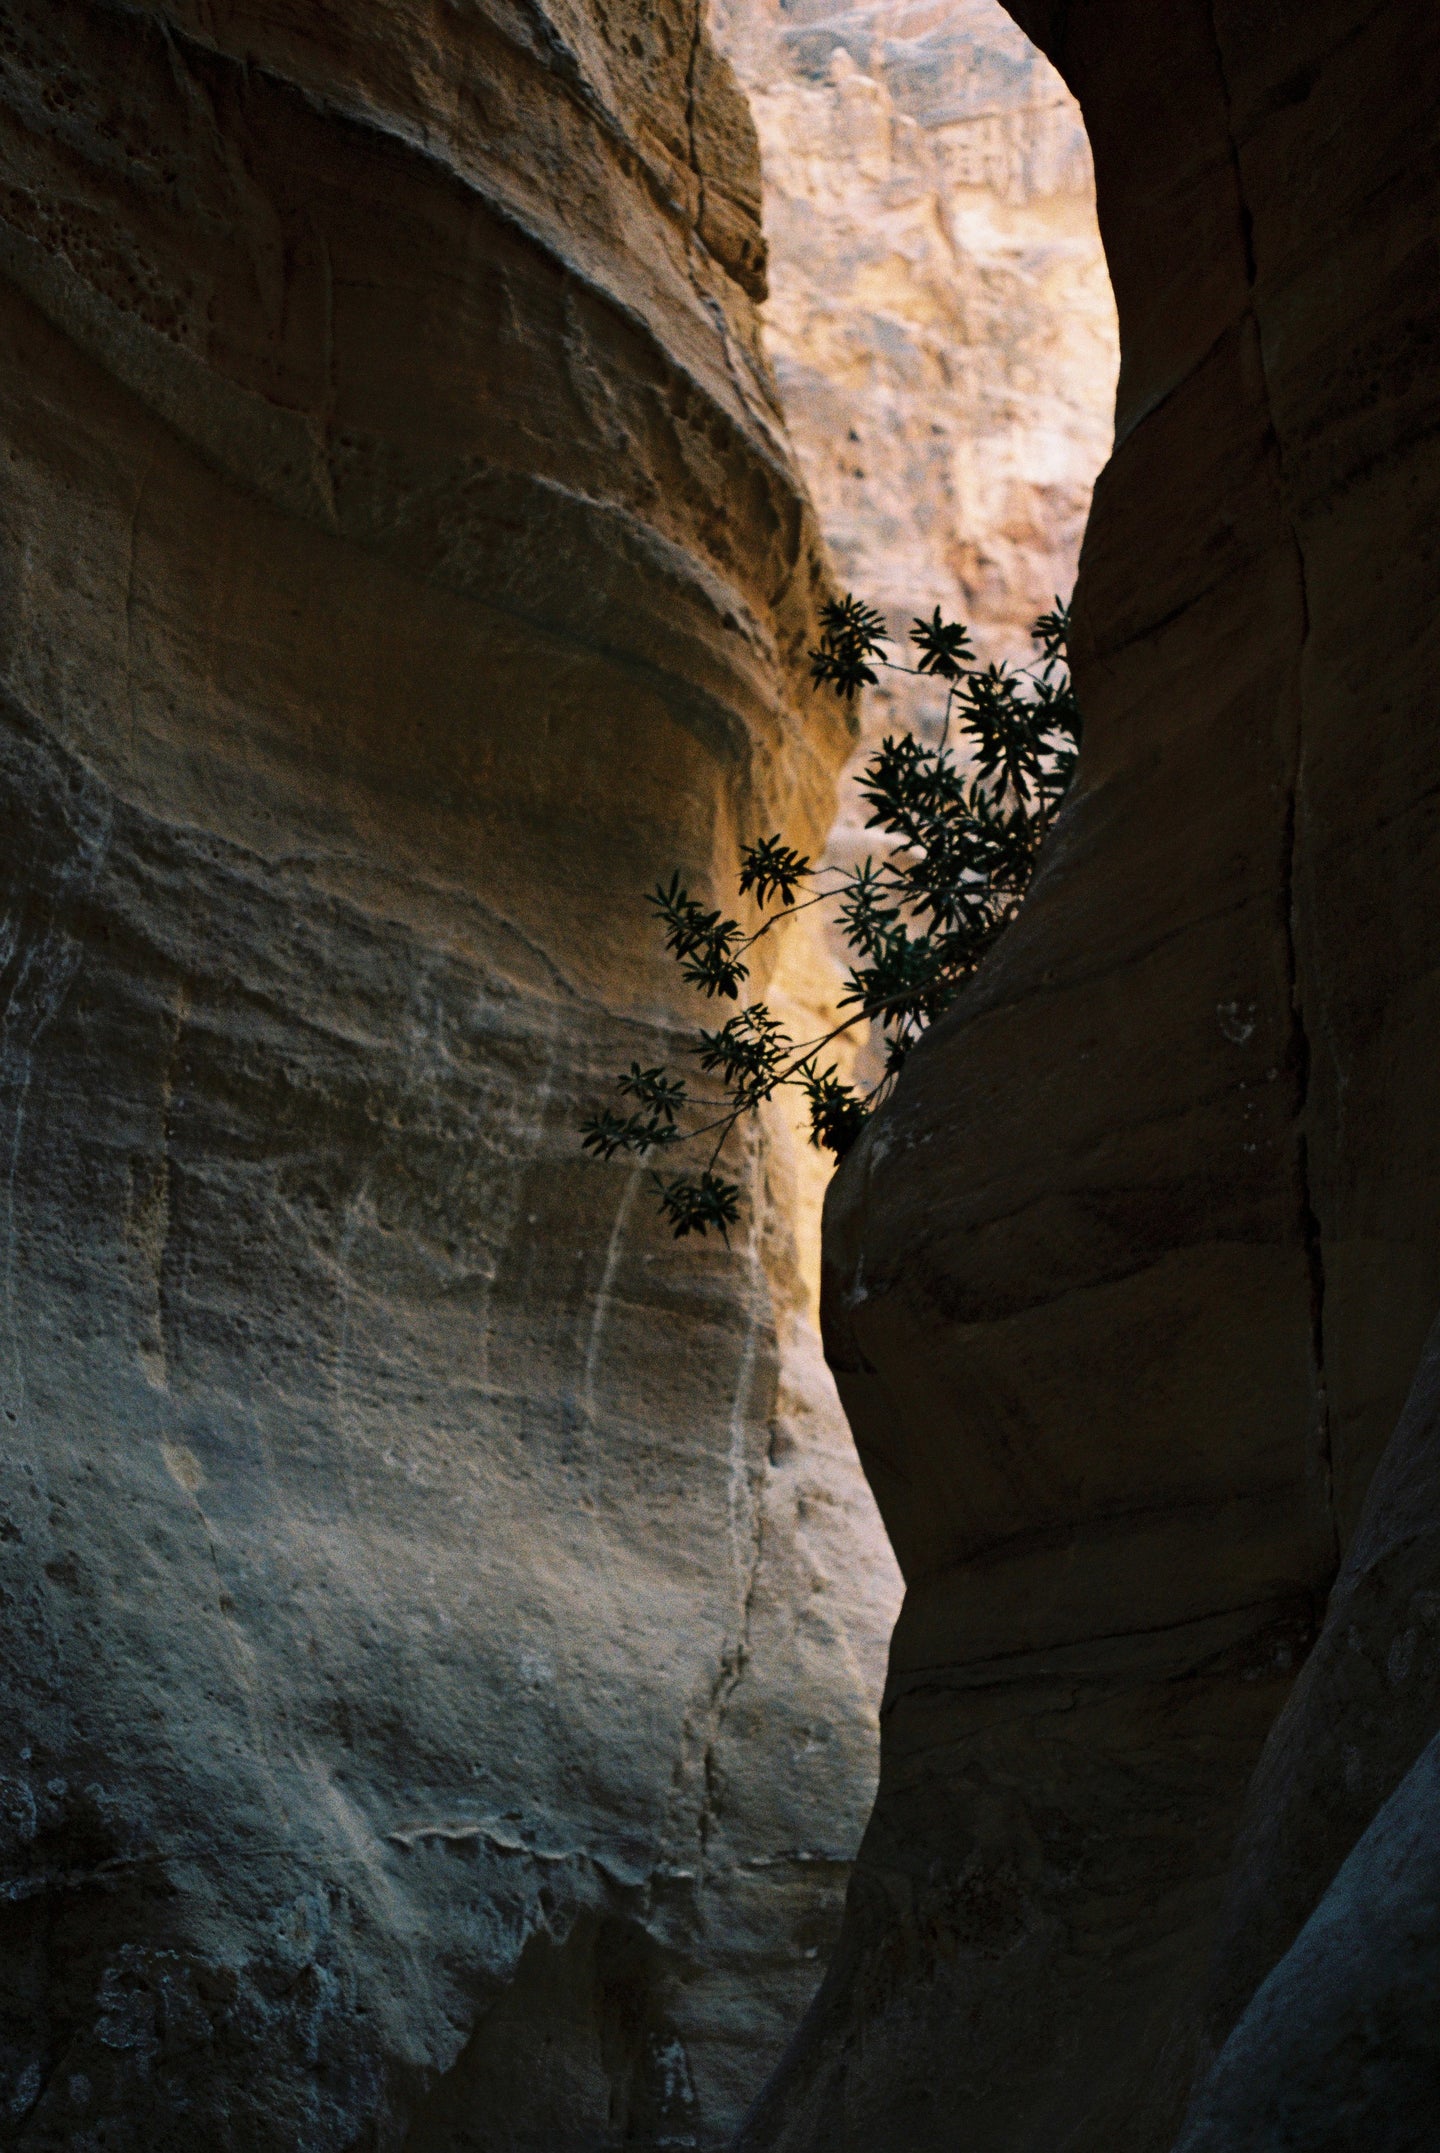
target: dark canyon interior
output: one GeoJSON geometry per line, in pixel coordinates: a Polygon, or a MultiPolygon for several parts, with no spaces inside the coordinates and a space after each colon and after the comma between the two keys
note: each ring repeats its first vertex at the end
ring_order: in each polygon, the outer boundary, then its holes
{"type": "Polygon", "coordinates": [[[0,0],[0,1637],[0,2145],[120,2153],[582,2153],[738,2144],[762,2153],[1422,2153],[1440,2143],[1440,1587],[1440,995],[1440,12],[1422,0],[1012,0],[1084,112],[1122,343],[1114,451],[1097,484],[1075,592],[1072,661],[1087,728],[1077,783],[1020,917],[836,1172],[824,1216],[824,1347],[906,1585],[881,1707],[879,1794],[851,1870],[873,1719],[861,1483],[808,1375],[782,1146],[748,1156],[753,1231],[677,1252],[632,1172],[583,1159],[575,1126],[606,1071],[671,1052],[681,1006],[635,893],[674,865],[718,889],[759,834],[822,843],[856,720],[807,669],[832,574],[764,352],[760,165],[745,96],[688,0],[0,0]]]}

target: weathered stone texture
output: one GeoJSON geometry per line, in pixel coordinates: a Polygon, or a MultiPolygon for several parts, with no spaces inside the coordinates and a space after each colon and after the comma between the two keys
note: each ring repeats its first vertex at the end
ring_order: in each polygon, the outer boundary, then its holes
{"type": "Polygon", "coordinates": [[[716,27],[749,94],[762,150],[770,291],[763,317],[791,434],[842,579],[905,624],[915,608],[939,603],[974,626],[989,655],[1027,655],[1029,624],[1072,579],[1095,474],[1109,449],[1116,360],[1114,310],[1096,223],[1090,155],[1077,106],[1054,71],[993,0],[938,7],[919,0],[878,0],[856,9],[726,0],[716,27]]]}
{"type": "MultiPolygon", "coordinates": [[[[994,0],[875,0],[863,8],[778,8],[773,0],[720,0],[714,29],[750,98],[762,154],[770,290],[761,314],[792,443],[840,579],[885,613],[901,659],[914,615],[938,605],[970,626],[982,658],[1030,662],[1032,620],[1071,588],[1093,480],[1109,447],[1117,360],[1114,309],[1095,220],[1093,178],[1083,124],[1065,84],[994,0]]],[[[935,733],[945,706],[933,683],[884,670],[861,704],[861,737],[844,778],[826,857],[849,866],[878,849],[857,779],[882,738],[900,725],[935,733]]],[[[834,1026],[850,956],[840,936],[801,922],[782,967],[788,1007],[811,1013],[804,1037],[834,1026]]],[[[800,1247],[808,1269],[830,1164],[807,1153],[800,1138],[800,1247]]],[[[842,1074],[879,1075],[875,1043],[849,1038],[835,1048],[842,1074]]]]}
{"type": "MultiPolygon", "coordinates": [[[[763,317],[790,433],[841,581],[884,611],[902,650],[913,616],[936,605],[970,625],[982,656],[1029,663],[1031,622],[1071,589],[1093,482],[1110,446],[1117,356],[1115,314],[1096,221],[1090,154],[1078,108],[1059,76],[993,0],[871,0],[864,7],[721,0],[715,30],[749,95],[762,150],[770,283],[763,317]]],[[[865,702],[861,762],[888,729],[939,719],[934,685],[885,674],[865,702]]],[[[875,845],[853,784],[843,786],[833,855],[853,860],[875,845]]]]}
{"type": "Polygon", "coordinates": [[[1440,299],[1432,272],[1440,187],[1435,128],[1440,19],[1413,0],[1305,8],[1099,1],[1013,11],[1057,62],[1085,111],[1122,333],[1116,452],[1098,484],[1076,599],[1075,670],[1088,726],[1079,782],[1026,911],[975,988],[913,1058],[896,1097],[837,1176],[827,1213],[826,1342],[908,1584],[884,1707],[881,1790],[825,1990],[745,2138],[750,2146],[1155,2153],[1173,2142],[1199,2047],[1209,1959],[1246,1780],[1305,1650],[1440,1298],[1434,1062],[1440,765],[1430,707],[1440,606],[1440,299]]]}
{"type": "Polygon", "coordinates": [[[874,1691],[891,1606],[889,1558],[805,1341],[802,1285],[756,1158],[747,1231],[676,1265],[639,1175],[581,1160],[575,1122],[613,1068],[672,1044],[671,980],[635,892],[676,863],[702,882],[732,867],[737,833],[822,830],[849,735],[803,680],[824,568],[758,347],[758,172],[743,100],[687,8],[552,10],[349,0],[52,0],[0,7],[0,1373],[5,1684],[0,2132],[21,2146],[290,2149],[717,2143],[813,1986],[872,1781],[874,1691]]]}

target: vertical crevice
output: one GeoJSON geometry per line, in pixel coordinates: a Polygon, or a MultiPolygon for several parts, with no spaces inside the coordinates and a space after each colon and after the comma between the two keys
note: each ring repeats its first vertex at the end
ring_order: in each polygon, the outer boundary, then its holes
{"type": "Polygon", "coordinates": [[[766,1317],[761,1301],[762,1274],[753,1233],[748,1252],[750,1309],[746,1342],[732,1404],[727,1506],[736,1584],[736,1633],[722,1647],[718,1671],[711,1688],[697,1835],[703,1884],[708,1872],[710,1839],[719,1812],[721,1789],[718,1752],[731,1705],[749,1665],[754,1604],[764,1551],[765,1524],[762,1487],[764,1469],[752,1476],[745,1457],[745,1437],[761,1327],[766,1317]]]}
{"type": "Polygon", "coordinates": [[[695,227],[697,236],[701,233],[705,219],[706,201],[706,184],[699,154],[696,118],[698,68],[705,28],[705,0],[696,0],[689,58],[686,75],[686,119],[688,159],[697,184],[695,227]]]}
{"type": "Polygon", "coordinates": [[[1315,1387],[1317,1465],[1321,1477],[1334,1566],[1338,1567],[1341,1550],[1334,1496],[1333,1452],[1325,1362],[1325,1271],[1321,1224],[1313,1201],[1308,1132],[1305,1125],[1309,1101],[1311,1050],[1301,999],[1294,919],[1294,872],[1297,847],[1295,791],[1293,787],[1287,802],[1282,860],[1282,923],[1291,1009],[1291,1052],[1296,1078],[1296,1178],[1300,1233],[1306,1261],[1309,1292],[1310,1348],[1315,1387]]]}
{"type": "Polygon", "coordinates": [[[778,404],[772,404],[743,353],[737,358],[735,339],[726,307],[697,272],[696,257],[701,254],[712,259],[705,231],[707,215],[707,184],[699,144],[698,110],[700,61],[706,33],[706,0],[696,0],[686,78],[685,120],[688,162],[696,182],[695,215],[687,242],[687,272],[693,295],[714,325],[730,380],[743,411],[760,427],[762,434],[788,458],[788,445],[775,429],[784,423],[778,404]]]}
{"type": "Polygon", "coordinates": [[[1296,1083],[1294,1167],[1298,1234],[1306,1261],[1309,1291],[1309,1340],[1315,1408],[1314,1443],[1334,1567],[1339,1567],[1340,1541],[1334,1495],[1333,1447],[1325,1358],[1325,1272],[1322,1228],[1314,1200],[1308,1127],[1312,1054],[1301,979],[1296,913],[1296,875],[1299,840],[1299,799],[1304,759],[1304,667],[1311,626],[1307,567],[1302,540],[1291,502],[1283,445],[1276,421],[1257,303],[1257,259],[1255,224],[1246,191],[1241,157],[1234,127],[1231,92],[1216,15],[1216,0],[1209,0],[1206,12],[1223,109],[1247,288],[1246,320],[1253,339],[1264,404],[1266,446],[1273,460],[1276,489],[1294,557],[1298,596],[1299,628],[1293,680],[1293,724],[1281,841],[1279,914],[1289,1002],[1289,1055],[1296,1083]]]}

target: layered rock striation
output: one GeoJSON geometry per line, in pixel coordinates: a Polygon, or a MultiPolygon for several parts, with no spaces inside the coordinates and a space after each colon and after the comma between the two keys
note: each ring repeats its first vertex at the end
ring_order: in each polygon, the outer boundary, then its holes
{"type": "MultiPolygon", "coordinates": [[[[1230,0],[1157,10],[1129,0],[1056,8],[1016,4],[1014,14],[1058,64],[1085,112],[1122,335],[1116,449],[1097,487],[1076,596],[1075,672],[1088,728],[1079,781],[1023,915],[962,1005],[935,1029],[835,1183],[826,1217],[826,1344],[907,1583],[884,1707],[881,1787],[828,1982],[744,2140],[750,2146],[1159,2153],[1175,2139],[1194,2069],[1223,2042],[1429,1726],[1423,1697],[1388,1750],[1366,1752],[1376,1683],[1354,1676],[1356,1793],[1329,1822],[1304,1817],[1304,1786],[1328,1781],[1331,1740],[1288,1783],[1284,1734],[1257,1788],[1224,1929],[1220,1912],[1248,1778],[1307,1651],[1440,1297],[1431,1063],[1440,1010],[1431,925],[1440,859],[1436,738],[1429,717],[1440,554],[1440,370],[1433,277],[1440,25],[1410,0],[1275,13],[1230,0]],[[1275,1788],[1299,1786],[1299,1828],[1275,1788]]],[[[1195,2148],[1290,2145],[1428,2144],[1440,2112],[1383,2141],[1352,2134],[1321,2093],[1281,2113],[1242,2083],[1277,2023],[1262,1990],[1195,2115],[1195,2148]]],[[[1337,1908],[1376,1909],[1414,1837],[1434,1768],[1417,1762],[1273,1978],[1291,1983],[1296,2057],[1322,2017],[1337,1908]]],[[[1400,1683],[1433,1681],[1418,1604],[1358,1632],[1400,1683]]]]}
{"type": "Polygon", "coordinates": [[[813,1985],[871,1785],[873,1692],[890,1609],[890,1560],[812,1364],[773,1152],[752,1157],[746,1230],[677,1266],[641,1174],[580,1159],[575,1124],[615,1067],[674,1049],[672,984],[636,892],[677,864],[704,888],[762,826],[821,832],[850,735],[803,678],[826,572],[758,343],[758,167],[743,98],[690,11],[187,0],[23,0],[0,9],[0,1404],[3,1408],[4,1836],[0,2105],[8,2144],[254,2149],[718,2143],[813,1985]]]}

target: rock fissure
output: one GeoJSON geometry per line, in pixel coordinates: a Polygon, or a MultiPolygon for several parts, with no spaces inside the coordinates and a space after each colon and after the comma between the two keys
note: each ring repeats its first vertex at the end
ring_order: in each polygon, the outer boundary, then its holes
{"type": "Polygon", "coordinates": [[[710,1696],[701,1770],[701,1801],[695,1829],[703,1878],[708,1864],[711,1838],[719,1817],[723,1790],[717,1753],[730,1710],[749,1663],[752,1619],[765,1546],[764,1506],[755,1482],[766,1473],[763,1463],[752,1471],[743,1453],[744,1408],[754,1377],[756,1327],[750,1328],[732,1413],[730,1480],[727,1501],[731,1533],[742,1568],[736,1634],[723,1650],[710,1696]],[[748,1546],[740,1552],[740,1510],[744,1509],[748,1546]]]}
{"type": "Polygon", "coordinates": [[[983,1678],[974,1686],[991,1686],[990,1675],[994,1669],[994,1686],[1003,1688],[1013,1681],[1048,1678],[1043,1662],[1059,1676],[1084,1675],[1083,1656],[1108,1647],[1159,1638],[1193,1638],[1207,1656],[1264,1634],[1278,1624],[1312,1620],[1313,1609],[1308,1598],[1266,1598],[1217,1609],[1176,1621],[1079,1636],[968,1662],[962,1659],[908,1664],[890,1682],[886,1707],[914,1688],[953,1686],[936,1680],[940,1676],[955,1676],[955,1686],[970,1687],[972,1677],[983,1678]],[[1225,1633],[1226,1642],[1216,1646],[1209,1634],[1218,1629],[1225,1633]]]}
{"type": "Polygon", "coordinates": [[[1216,12],[1217,0],[1206,1],[1235,191],[1256,362],[1265,402],[1267,435],[1274,462],[1276,490],[1292,548],[1297,583],[1299,622],[1291,690],[1294,712],[1282,829],[1279,907],[1291,1021],[1291,1055],[1296,1087],[1294,1152],[1299,1236],[1308,1279],[1310,1347],[1313,1371],[1315,1423],[1313,1438],[1333,1571],[1339,1565],[1341,1545],[1335,1502],[1332,1444],[1326,1374],[1324,1240],[1313,1194],[1306,1120],[1310,1106],[1311,1046],[1298,951],[1296,904],[1297,825],[1305,754],[1305,669],[1311,626],[1308,577],[1303,540],[1290,495],[1284,445],[1276,413],[1257,298],[1258,274],[1254,218],[1247,196],[1242,159],[1233,119],[1233,98],[1216,12]]]}
{"type": "Polygon", "coordinates": [[[705,0],[696,0],[685,81],[686,106],[685,110],[689,163],[697,185],[697,207],[691,237],[692,243],[699,243],[701,226],[704,220],[706,200],[706,178],[699,152],[696,108],[698,71],[705,32],[705,0]]]}

